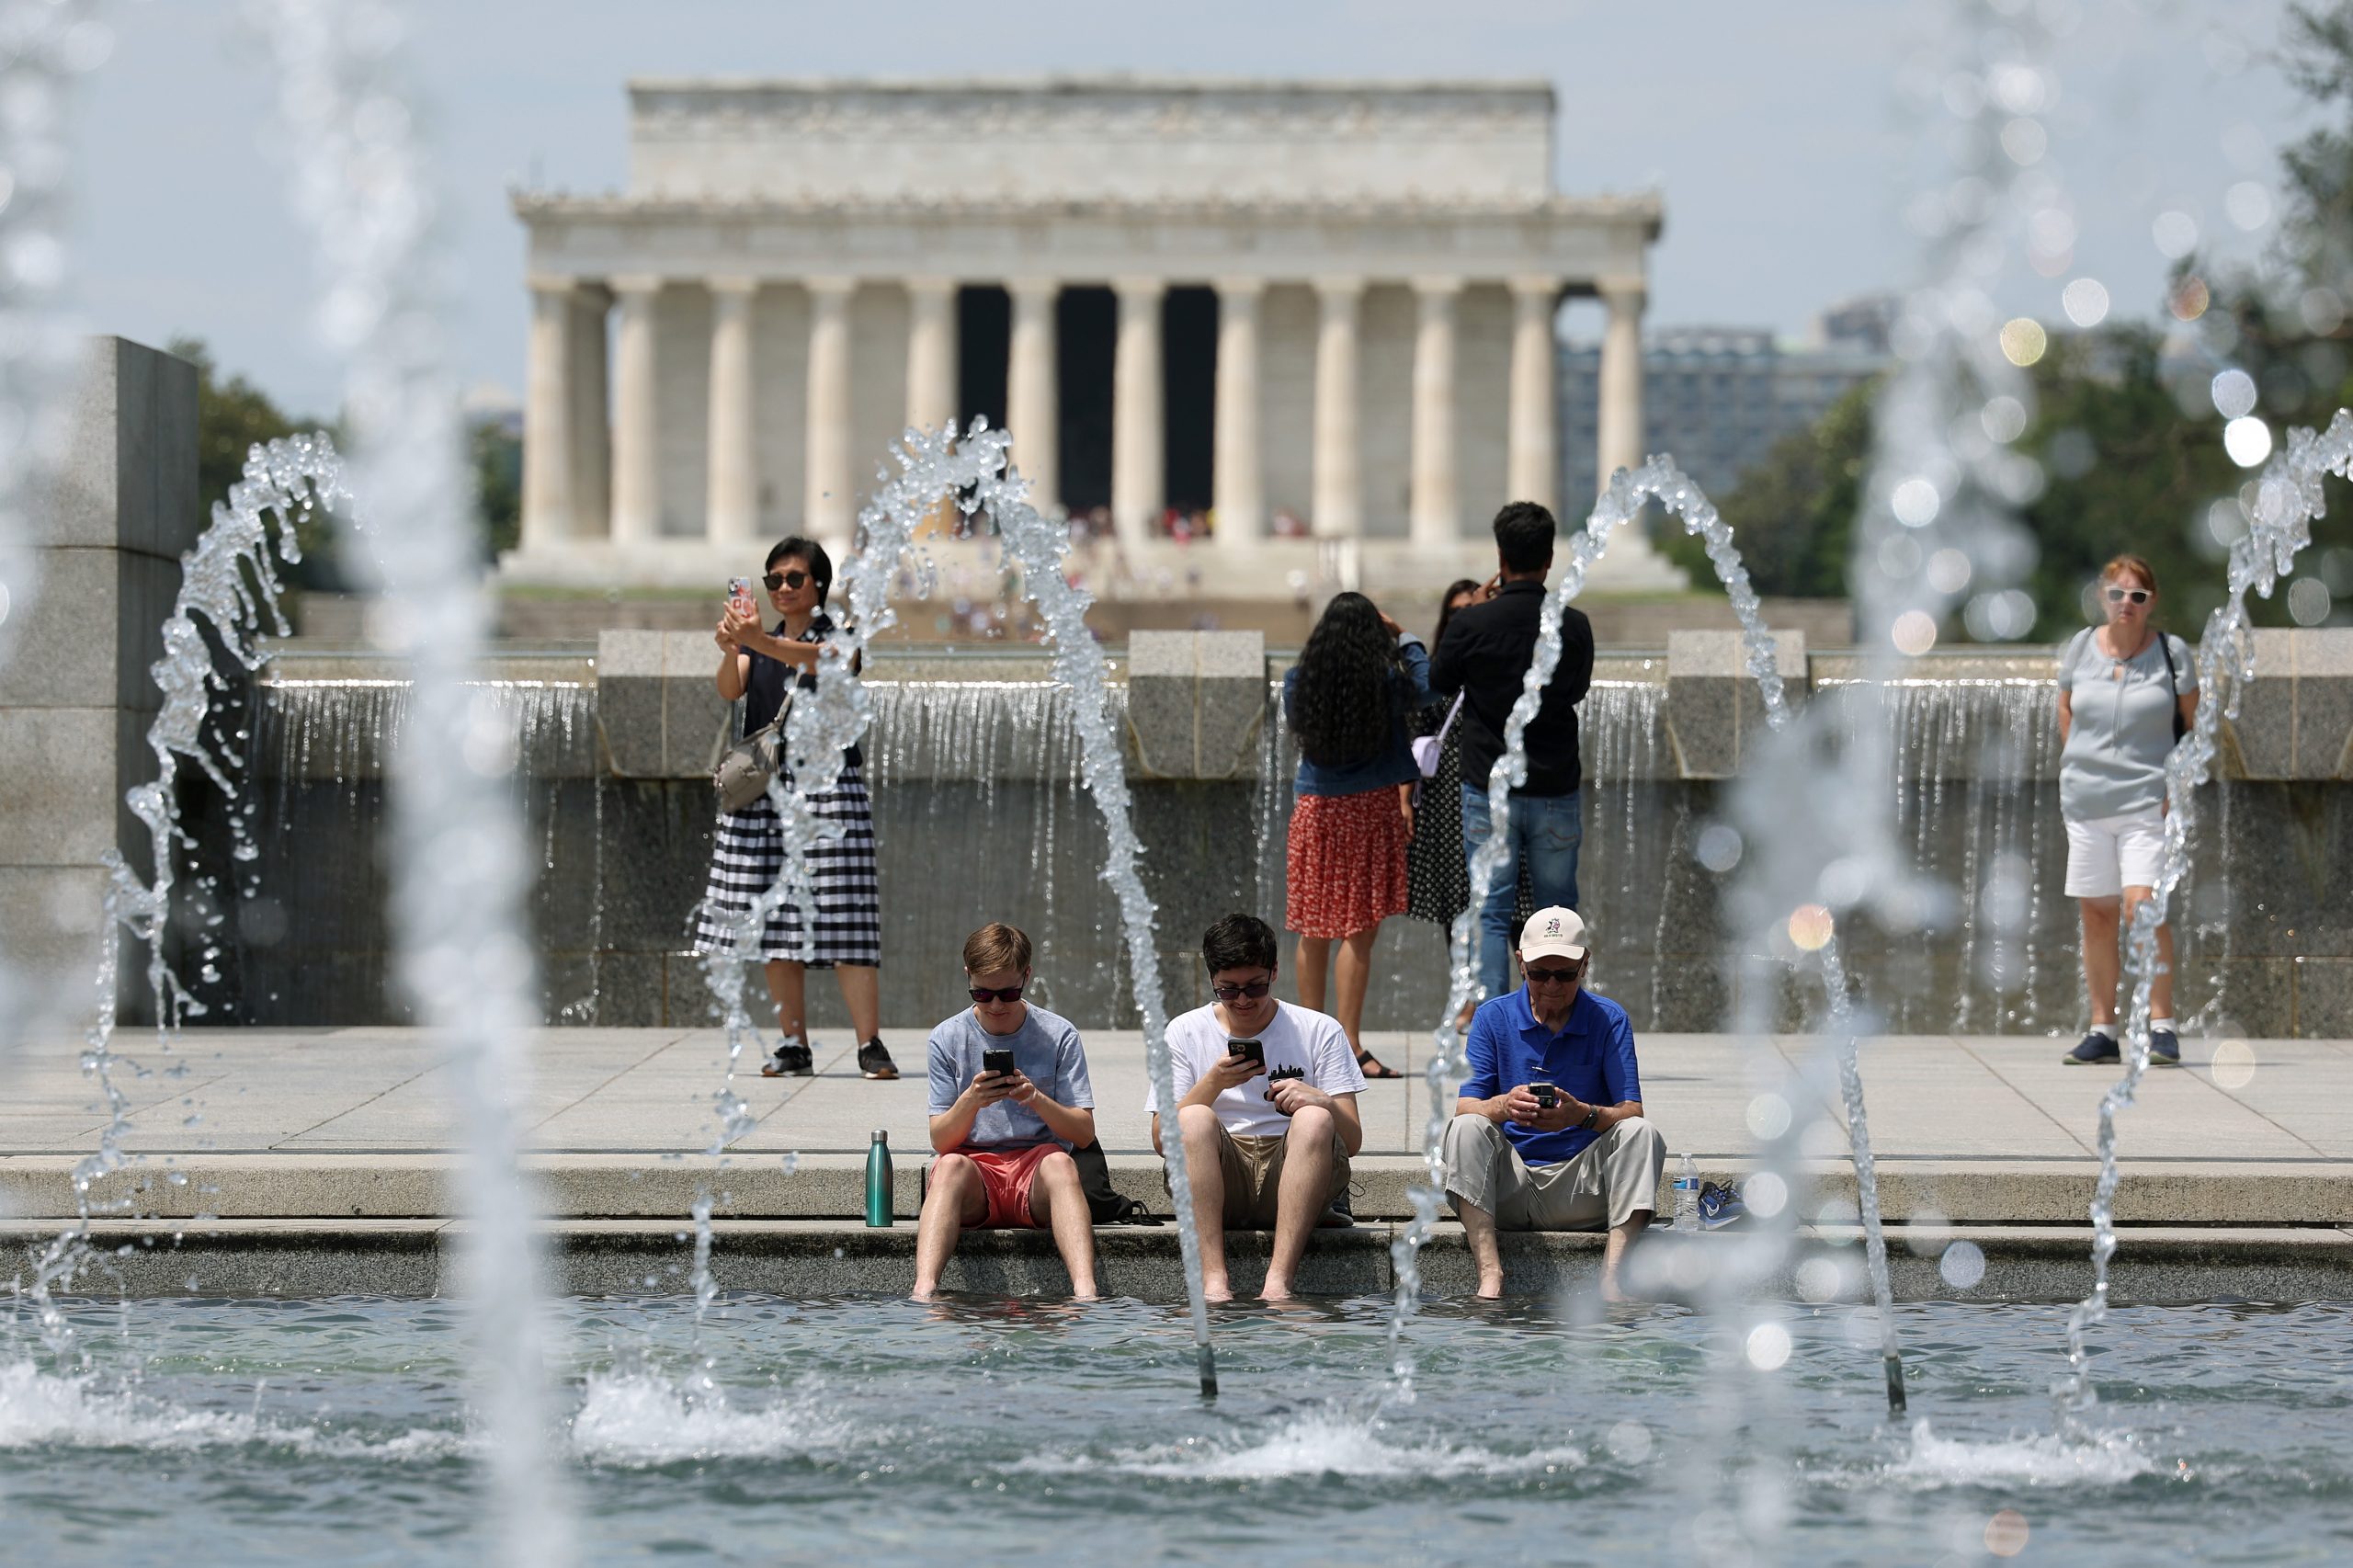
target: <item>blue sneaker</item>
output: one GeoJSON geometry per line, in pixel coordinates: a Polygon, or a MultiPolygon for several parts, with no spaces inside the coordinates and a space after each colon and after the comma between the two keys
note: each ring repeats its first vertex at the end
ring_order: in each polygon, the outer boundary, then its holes
{"type": "Polygon", "coordinates": [[[2150,1065],[2177,1067],[2182,1064],[2177,1033],[2169,1028],[2152,1031],[2150,1065]]]}
{"type": "Polygon", "coordinates": [[[1703,1185],[1698,1201],[1699,1218],[1702,1230],[1711,1231],[1736,1223],[1748,1218],[1745,1205],[1737,1188],[1727,1185],[1709,1183],[1703,1185]]]}
{"type": "Polygon", "coordinates": [[[2063,1064],[2118,1064],[2121,1059],[2120,1047],[2114,1039],[2094,1029],[2063,1059],[2063,1064]]]}

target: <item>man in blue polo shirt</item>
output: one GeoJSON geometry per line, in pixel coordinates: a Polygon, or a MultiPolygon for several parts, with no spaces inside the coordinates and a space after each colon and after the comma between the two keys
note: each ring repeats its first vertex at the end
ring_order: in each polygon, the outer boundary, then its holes
{"type": "Polygon", "coordinates": [[[1619,1300],[1619,1271],[1628,1244],[1651,1221],[1666,1153],[1664,1140],[1643,1116],[1633,1038],[1626,1014],[1616,1003],[1580,989],[1590,961],[1584,924],[1575,912],[1558,906],[1537,910],[1521,932],[1518,953],[1525,986],[1485,1002],[1476,1011],[1465,1046],[1470,1070],[1442,1142],[1446,1190],[1464,1228],[1483,1298],[1499,1298],[1505,1284],[1496,1232],[1608,1229],[1601,1282],[1604,1299],[1619,1300]]]}

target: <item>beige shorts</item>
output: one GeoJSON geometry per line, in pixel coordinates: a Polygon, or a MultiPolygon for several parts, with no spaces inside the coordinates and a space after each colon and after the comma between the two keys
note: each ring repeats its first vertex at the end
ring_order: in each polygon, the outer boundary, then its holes
{"type": "MultiPolygon", "coordinates": [[[[1291,1139],[1287,1135],[1234,1135],[1220,1125],[1219,1164],[1223,1193],[1222,1229],[1273,1230],[1277,1221],[1281,1175],[1291,1139]]],[[[1350,1176],[1349,1155],[1336,1125],[1332,1140],[1332,1171],[1322,1206],[1327,1209],[1348,1188],[1350,1176]]],[[[1164,1186],[1168,1180],[1164,1165],[1164,1186]]]]}

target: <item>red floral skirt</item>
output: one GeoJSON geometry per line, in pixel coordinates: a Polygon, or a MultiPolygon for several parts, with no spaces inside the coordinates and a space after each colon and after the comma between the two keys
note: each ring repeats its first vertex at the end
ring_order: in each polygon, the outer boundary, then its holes
{"type": "Polygon", "coordinates": [[[1387,917],[1405,913],[1408,900],[1407,831],[1394,785],[1342,796],[1297,795],[1288,835],[1286,926],[1295,934],[1318,938],[1338,938],[1374,928],[1387,917]]]}

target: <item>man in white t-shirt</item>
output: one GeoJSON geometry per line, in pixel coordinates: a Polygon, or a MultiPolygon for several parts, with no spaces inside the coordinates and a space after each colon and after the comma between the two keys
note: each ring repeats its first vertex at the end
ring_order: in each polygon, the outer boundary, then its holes
{"type": "MultiPolygon", "coordinates": [[[[1237,913],[1217,921],[1203,937],[1203,957],[1217,1001],[1172,1019],[1165,1034],[1174,1066],[1177,1109],[1196,1214],[1203,1218],[1199,1237],[1205,1294],[1211,1301],[1231,1301],[1223,1228],[1274,1229],[1274,1243],[1260,1300],[1288,1299],[1309,1236],[1347,1188],[1350,1158],[1362,1145],[1362,1128],[1355,1097],[1365,1083],[1345,1033],[1335,1018],[1275,998],[1278,938],[1265,921],[1237,913]]],[[[1164,1149],[1157,1084],[1147,1096],[1154,1149],[1164,1149]]]]}

